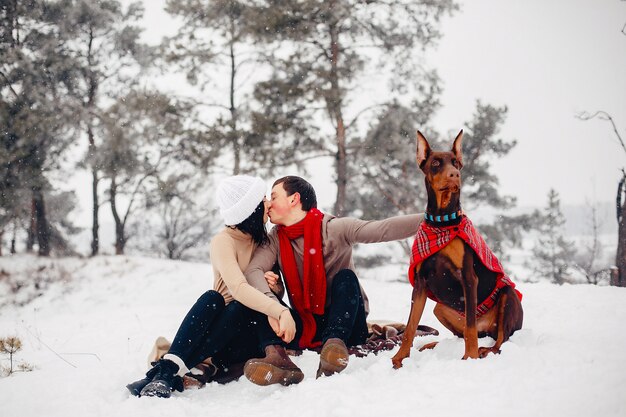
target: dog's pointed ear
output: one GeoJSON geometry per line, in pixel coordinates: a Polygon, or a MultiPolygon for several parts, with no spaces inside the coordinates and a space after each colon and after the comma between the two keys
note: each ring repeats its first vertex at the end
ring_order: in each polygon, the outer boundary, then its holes
{"type": "Polygon", "coordinates": [[[459,169],[463,167],[462,145],[463,131],[462,129],[458,134],[453,143],[453,145],[451,151],[455,156],[459,164],[459,169]]]}
{"type": "Polygon", "coordinates": [[[420,131],[417,131],[417,143],[416,160],[418,166],[421,170],[423,165],[428,158],[431,152],[431,149],[426,139],[420,131]]]}

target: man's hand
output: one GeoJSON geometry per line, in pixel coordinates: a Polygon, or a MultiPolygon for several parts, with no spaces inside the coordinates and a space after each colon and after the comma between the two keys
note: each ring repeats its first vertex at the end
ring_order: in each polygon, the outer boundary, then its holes
{"type": "Polygon", "coordinates": [[[264,275],[270,289],[270,290],[276,294],[280,292],[282,290],[282,286],[280,283],[280,278],[277,274],[272,271],[267,271],[264,275]]]}
{"type": "Polygon", "coordinates": [[[275,333],[286,343],[290,343],[294,339],[296,331],[295,321],[294,321],[289,309],[287,309],[282,311],[280,315],[278,320],[272,317],[268,316],[268,320],[270,325],[275,333]]]}

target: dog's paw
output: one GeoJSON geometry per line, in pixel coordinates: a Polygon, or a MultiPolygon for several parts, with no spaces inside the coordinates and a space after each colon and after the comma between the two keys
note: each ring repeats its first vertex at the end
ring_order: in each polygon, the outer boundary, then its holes
{"type": "Polygon", "coordinates": [[[397,357],[395,355],[392,359],[392,364],[394,369],[398,369],[402,367],[402,362],[405,357],[397,357]]]}
{"type": "Polygon", "coordinates": [[[499,354],[501,352],[500,350],[493,347],[482,347],[480,348],[479,349],[479,358],[482,358],[480,359],[487,357],[489,353],[499,354]]]}
{"type": "Polygon", "coordinates": [[[420,348],[419,347],[419,352],[421,352],[425,350],[434,349],[438,343],[439,342],[432,342],[424,345],[420,348]]]}

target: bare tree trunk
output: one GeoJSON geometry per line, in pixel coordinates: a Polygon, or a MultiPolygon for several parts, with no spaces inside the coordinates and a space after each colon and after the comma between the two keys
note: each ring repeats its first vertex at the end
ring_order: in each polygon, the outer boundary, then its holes
{"type": "Polygon", "coordinates": [[[11,4],[7,2],[6,7],[6,19],[9,23],[10,47],[14,48],[20,44],[20,26],[17,9],[18,5],[18,0],[14,0],[11,4]]]}
{"type": "Polygon", "coordinates": [[[12,238],[10,246],[10,252],[12,255],[16,254],[16,243],[15,234],[12,238]]]}
{"type": "Polygon", "coordinates": [[[613,286],[618,286],[619,280],[619,269],[615,266],[610,269],[610,285],[613,286]]]}
{"type": "Polygon", "coordinates": [[[35,207],[35,203],[34,199],[31,199],[31,209],[29,222],[29,226],[27,232],[27,236],[26,249],[28,253],[32,252],[34,247],[36,232],[36,222],[35,207]]]}
{"type": "Polygon", "coordinates": [[[241,171],[241,155],[240,140],[237,133],[237,118],[238,116],[235,104],[235,90],[236,68],[236,59],[234,49],[235,24],[231,19],[231,39],[229,47],[230,55],[231,72],[230,75],[230,105],[229,110],[231,114],[230,126],[231,128],[231,139],[233,147],[234,157],[233,175],[238,175],[241,171]]]}
{"type": "MultiPolygon", "coordinates": [[[[99,181],[98,174],[98,169],[93,160],[96,150],[95,136],[93,130],[91,121],[93,109],[95,108],[97,89],[98,91],[98,82],[92,71],[88,76],[89,89],[88,90],[87,102],[85,106],[88,112],[87,132],[89,147],[89,155],[92,160],[92,164],[91,168],[92,174],[92,231],[91,256],[96,256],[99,252],[99,208],[98,185],[99,181]]],[[[94,37],[93,30],[90,29],[87,56],[89,68],[93,67],[92,57],[92,53],[94,37]]]]}
{"type": "Polygon", "coordinates": [[[615,264],[617,268],[617,280],[615,285],[623,287],[626,287],[626,172],[620,182],[618,187],[618,191],[616,203],[618,226],[618,243],[615,264]]]}
{"type": "Polygon", "coordinates": [[[336,178],[337,188],[336,201],[335,203],[334,214],[339,217],[344,216],[346,199],[347,179],[347,159],[346,155],[345,132],[341,115],[337,119],[338,124],[336,137],[337,141],[336,168],[337,180],[336,178]]]}
{"type": "Polygon", "coordinates": [[[115,177],[113,176],[111,179],[110,194],[110,198],[112,213],[115,222],[115,226],[116,236],[115,245],[116,255],[120,255],[124,254],[124,250],[126,239],[124,232],[124,224],[121,220],[116,206],[116,198],[117,186],[115,177]]]}
{"type": "Polygon", "coordinates": [[[17,230],[17,226],[14,222],[13,226],[13,230],[10,247],[10,253],[12,254],[16,254],[16,244],[17,230]]]}
{"type": "MultiPolygon", "coordinates": [[[[92,233],[91,252],[91,256],[96,256],[99,252],[99,205],[98,186],[99,180],[98,175],[98,171],[96,167],[91,167],[92,175],[92,233]]],[[[89,152],[91,153],[95,152],[95,143],[91,127],[88,128],[89,142],[89,152]]]]}
{"type": "Polygon", "coordinates": [[[33,201],[35,209],[36,223],[36,233],[38,245],[39,246],[38,253],[39,256],[50,256],[50,230],[46,215],[45,203],[43,193],[39,187],[35,187],[33,190],[33,201]]]}
{"type": "Polygon", "coordinates": [[[336,137],[337,151],[335,157],[337,179],[336,180],[337,188],[336,200],[334,208],[334,214],[338,216],[343,216],[345,210],[347,179],[346,135],[344,120],[342,112],[342,98],[339,83],[339,78],[338,67],[339,57],[338,30],[337,23],[330,23],[331,50],[331,68],[330,75],[331,87],[329,108],[336,125],[336,137]]]}
{"type": "Polygon", "coordinates": [[[616,258],[616,265],[618,269],[618,281],[617,285],[622,287],[626,287],[626,225],[623,219],[619,226],[618,242],[618,246],[616,258]]]}

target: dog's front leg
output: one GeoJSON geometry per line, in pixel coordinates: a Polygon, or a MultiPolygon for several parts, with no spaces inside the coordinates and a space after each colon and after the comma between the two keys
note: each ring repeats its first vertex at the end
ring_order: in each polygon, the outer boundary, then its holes
{"type": "Polygon", "coordinates": [[[416,274],[415,287],[412,292],[411,310],[409,316],[406,328],[403,334],[402,342],[400,348],[392,359],[392,364],[395,369],[402,367],[402,362],[405,358],[409,357],[416,331],[425,307],[426,299],[425,281],[416,274]]]}
{"type": "Polygon", "coordinates": [[[473,265],[474,261],[474,254],[472,249],[466,246],[463,261],[463,275],[462,279],[465,302],[465,317],[466,321],[464,331],[465,353],[462,359],[472,358],[475,359],[479,357],[478,352],[478,343],[477,320],[476,316],[477,298],[478,277],[475,272],[473,265]]]}

